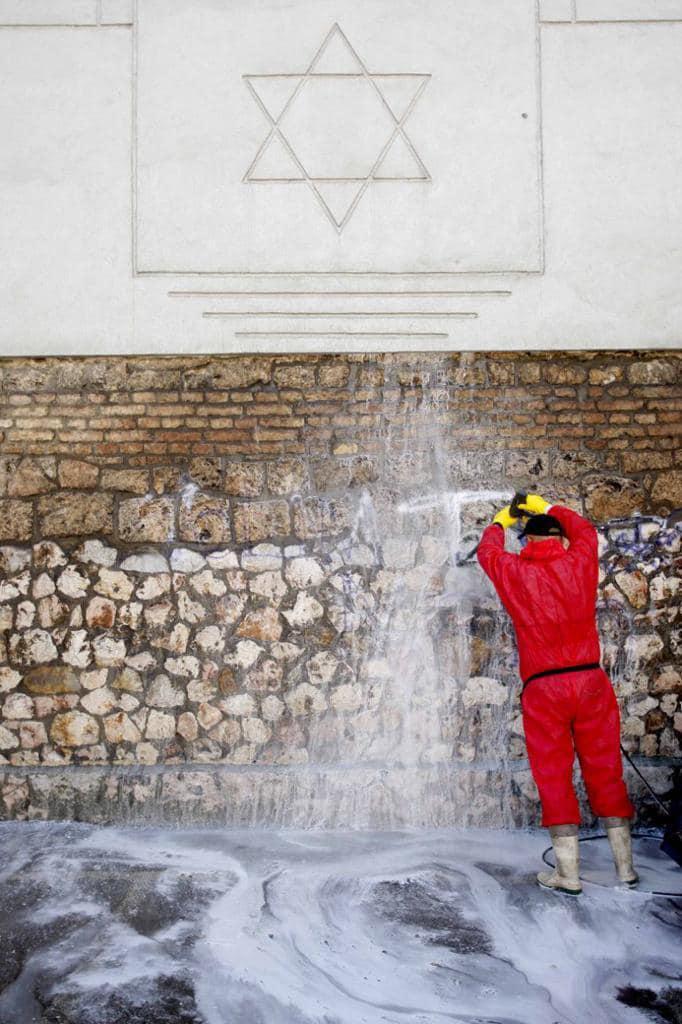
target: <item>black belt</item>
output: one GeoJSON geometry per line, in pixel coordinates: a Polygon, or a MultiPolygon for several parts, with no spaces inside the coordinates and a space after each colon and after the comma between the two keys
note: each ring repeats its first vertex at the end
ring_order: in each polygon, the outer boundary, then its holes
{"type": "Polygon", "coordinates": [[[539,678],[558,674],[562,674],[597,669],[601,668],[600,662],[596,662],[561,668],[551,669],[545,670],[532,675],[524,681],[524,688],[529,682],[539,678]]]}

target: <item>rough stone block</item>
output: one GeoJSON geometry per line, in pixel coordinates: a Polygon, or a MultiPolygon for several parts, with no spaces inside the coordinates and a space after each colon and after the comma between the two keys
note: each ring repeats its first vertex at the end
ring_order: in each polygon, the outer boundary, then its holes
{"type": "Polygon", "coordinates": [[[119,536],[124,540],[134,542],[164,542],[172,539],[174,533],[175,511],[174,501],[171,497],[125,499],[119,506],[118,521],[119,536]]]}
{"type": "Polygon", "coordinates": [[[282,614],[287,620],[292,628],[296,629],[300,629],[312,624],[324,614],[324,608],[316,598],[304,591],[299,591],[296,596],[296,600],[293,609],[283,610],[282,614]]]}
{"type": "Polygon", "coordinates": [[[196,494],[181,501],[179,516],[179,536],[182,541],[209,544],[229,543],[232,539],[230,506],[228,500],[213,497],[203,494],[196,494]]]}
{"type": "Polygon", "coordinates": [[[9,482],[13,478],[20,460],[19,456],[0,456],[0,497],[6,496],[9,482]]]}
{"type": "Polygon", "coordinates": [[[670,510],[682,507],[682,470],[674,470],[669,472],[660,474],[657,478],[652,489],[651,494],[652,501],[658,504],[664,505],[670,510]]]}
{"type": "Polygon", "coordinates": [[[348,502],[341,498],[337,499],[333,498],[311,497],[298,501],[294,507],[294,531],[296,536],[304,539],[326,535],[336,535],[345,531],[351,523],[351,511],[348,502]]]}
{"type": "Polygon", "coordinates": [[[72,693],[78,693],[82,689],[76,672],[71,667],[54,666],[44,666],[33,669],[26,674],[23,684],[30,694],[37,695],[72,693]]]}
{"type": "Polygon", "coordinates": [[[632,384],[647,385],[675,384],[677,376],[677,368],[673,363],[662,360],[652,360],[650,361],[635,361],[628,368],[628,377],[632,384]]]}
{"type": "Polygon", "coordinates": [[[144,495],[149,491],[149,476],[147,472],[142,470],[120,469],[106,469],[102,471],[101,487],[106,490],[144,495]]]}
{"type": "Polygon", "coordinates": [[[56,659],[58,652],[51,636],[48,632],[42,629],[31,629],[22,634],[16,633],[11,636],[9,645],[12,657],[17,663],[28,666],[46,664],[56,659]]]}
{"type": "Polygon", "coordinates": [[[350,366],[344,362],[335,361],[320,365],[318,372],[318,383],[324,387],[345,387],[348,383],[350,376],[350,366]]]}
{"type": "Polygon", "coordinates": [[[199,366],[187,369],[183,375],[184,386],[189,389],[210,390],[220,390],[251,387],[257,384],[268,384],[272,378],[272,360],[258,357],[253,358],[236,356],[220,359],[208,359],[199,366]]]}
{"type": "Polygon", "coordinates": [[[4,726],[0,725],[0,751],[7,751],[15,749],[21,744],[16,733],[4,726]]]}
{"type": "Polygon", "coordinates": [[[197,739],[199,732],[199,726],[196,718],[194,714],[190,712],[185,712],[179,715],[177,722],[177,733],[186,741],[191,742],[197,739]]]}
{"type": "Polygon", "coordinates": [[[257,497],[263,492],[265,473],[264,466],[258,463],[236,462],[227,462],[225,470],[225,475],[223,487],[226,492],[231,495],[245,497],[257,497]]]}
{"type": "Polygon", "coordinates": [[[523,484],[533,485],[542,480],[549,474],[550,466],[550,457],[548,452],[538,451],[518,451],[508,454],[506,465],[506,474],[520,490],[523,484]]]}
{"type": "MultiPolygon", "coordinates": [[[[157,551],[150,551],[137,553],[126,558],[121,564],[121,571],[135,573],[147,576],[157,576],[157,580],[167,579],[169,564],[164,555],[157,551]]],[[[154,580],[145,580],[142,586],[149,585],[153,588],[154,580]]],[[[158,593],[166,592],[170,587],[167,585],[159,588],[158,593]]]]}
{"type": "Polygon", "coordinates": [[[301,363],[291,365],[277,366],[274,371],[274,379],[280,386],[296,388],[310,388],[315,386],[315,366],[301,363]]]}
{"type": "Polygon", "coordinates": [[[32,698],[22,693],[10,693],[5,699],[2,709],[2,717],[9,720],[33,719],[35,712],[35,706],[32,698]]]}
{"type": "Polygon", "coordinates": [[[29,457],[21,460],[17,465],[7,483],[7,494],[11,497],[20,498],[44,494],[55,490],[56,460],[50,457],[29,457]]]}
{"type": "Polygon", "coordinates": [[[97,486],[99,475],[99,469],[96,465],[78,460],[69,459],[60,461],[59,468],[59,485],[65,489],[91,489],[97,486]]]}
{"type": "Polygon", "coordinates": [[[584,383],[587,379],[587,371],[586,367],[578,365],[564,364],[552,361],[545,366],[543,376],[548,383],[556,385],[574,385],[584,383]]]}
{"type": "Polygon", "coordinates": [[[130,693],[139,693],[143,688],[142,679],[137,671],[129,667],[125,667],[116,675],[111,685],[115,688],[130,693]]]}
{"type": "Polygon", "coordinates": [[[302,683],[286,694],[285,699],[287,705],[294,716],[306,716],[310,714],[319,714],[327,709],[327,699],[319,689],[309,683],[302,683]]]}
{"type": "Polygon", "coordinates": [[[174,715],[155,710],[150,711],[145,734],[148,739],[167,740],[172,739],[175,735],[176,722],[174,715]]]}
{"type": "Polygon", "coordinates": [[[262,641],[278,641],[282,633],[282,626],[280,616],[275,608],[265,607],[259,609],[255,609],[246,615],[236,630],[236,635],[262,641]]]}
{"type": "Polygon", "coordinates": [[[124,711],[120,711],[104,719],[104,727],[107,740],[111,743],[137,743],[141,738],[140,730],[124,711]]]}
{"type": "Polygon", "coordinates": [[[76,747],[97,743],[100,737],[100,729],[99,724],[93,716],[77,711],[72,711],[56,715],[50,729],[50,738],[57,746],[76,747]]]}
{"type": "Polygon", "coordinates": [[[95,689],[84,696],[80,702],[87,712],[95,716],[100,717],[107,715],[113,712],[119,702],[118,696],[106,687],[102,686],[95,689]]]}
{"type": "Polygon", "coordinates": [[[239,543],[255,543],[275,537],[288,536],[291,530],[289,507],[286,501],[275,500],[264,502],[236,503],[234,511],[235,540],[239,543]]]}
{"type": "Polygon", "coordinates": [[[646,498],[640,484],[633,480],[625,478],[609,477],[592,477],[586,483],[585,509],[588,515],[597,522],[605,522],[611,519],[630,516],[636,511],[643,511],[646,506],[646,498]]]}
{"type": "Polygon", "coordinates": [[[682,674],[672,665],[662,666],[661,671],[654,678],[652,684],[651,692],[655,694],[670,693],[682,695],[682,674]]]}
{"type": "Polygon", "coordinates": [[[192,459],[189,464],[188,469],[189,475],[193,481],[201,487],[208,489],[220,489],[222,484],[223,477],[221,459],[218,457],[202,457],[192,459]]]}
{"type": "Polygon", "coordinates": [[[0,500],[0,541],[27,541],[31,539],[33,527],[33,507],[30,502],[17,500],[0,500]]]}
{"type": "Polygon", "coordinates": [[[635,473],[665,469],[672,465],[673,455],[669,452],[646,449],[641,451],[623,452],[622,457],[622,462],[623,470],[627,473],[635,473]]]}
{"type": "Polygon", "coordinates": [[[107,535],[113,533],[113,496],[106,493],[83,494],[76,492],[63,492],[38,499],[39,528],[42,537],[54,536],[59,537],[78,536],[101,533],[107,535]]]}
{"type": "Polygon", "coordinates": [[[618,586],[628,599],[629,603],[633,608],[640,609],[645,608],[648,602],[649,596],[649,588],[647,577],[639,570],[618,572],[615,576],[615,580],[618,586]]]}
{"type": "Polygon", "coordinates": [[[283,668],[276,660],[266,658],[247,674],[245,681],[246,689],[250,692],[264,694],[270,692],[278,691],[281,687],[283,675],[283,668]]]}

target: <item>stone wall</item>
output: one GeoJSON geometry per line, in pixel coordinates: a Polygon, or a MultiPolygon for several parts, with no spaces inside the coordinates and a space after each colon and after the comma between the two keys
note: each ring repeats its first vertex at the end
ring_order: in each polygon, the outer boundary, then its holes
{"type": "Polygon", "coordinates": [[[244,793],[260,792],[262,819],[288,820],[281,806],[285,778],[292,819],[301,823],[415,820],[399,808],[401,792],[429,804],[428,820],[533,821],[537,800],[525,767],[513,644],[508,622],[477,568],[455,571],[453,553],[472,544],[496,503],[481,492],[532,488],[585,512],[602,527],[600,612],[604,655],[622,704],[624,743],[654,766],[681,756],[678,556],[681,533],[671,512],[682,505],[680,353],[609,353],[301,356],[3,361],[0,372],[0,815],[22,817],[69,814],[116,817],[137,800],[141,817],[154,817],[165,786],[171,814],[209,783],[196,767],[218,771],[213,815],[248,819],[244,793]],[[343,793],[344,764],[356,772],[393,772],[362,806],[343,793]],[[294,809],[293,777],[303,802],[317,811],[294,809]],[[140,764],[150,775],[123,783],[140,764]],[[177,769],[156,777],[163,764],[177,769]]]}

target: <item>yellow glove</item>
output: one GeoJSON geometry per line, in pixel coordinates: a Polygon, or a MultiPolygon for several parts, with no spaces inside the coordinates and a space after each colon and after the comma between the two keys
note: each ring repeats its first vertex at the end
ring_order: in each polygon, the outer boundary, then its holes
{"type": "Polygon", "coordinates": [[[526,494],[524,502],[518,502],[517,507],[531,515],[542,514],[546,514],[552,503],[549,502],[539,495],[533,494],[526,494]]]}
{"type": "Polygon", "coordinates": [[[498,512],[493,519],[493,523],[499,524],[505,529],[509,528],[517,522],[517,519],[510,514],[510,505],[508,505],[498,512]]]}

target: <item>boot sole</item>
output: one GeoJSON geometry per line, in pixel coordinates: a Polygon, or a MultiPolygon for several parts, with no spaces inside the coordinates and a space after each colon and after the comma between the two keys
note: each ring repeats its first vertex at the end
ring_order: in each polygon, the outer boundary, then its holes
{"type": "Polygon", "coordinates": [[[582,895],[583,890],[581,889],[576,890],[568,889],[564,887],[547,885],[539,881],[537,885],[546,890],[562,894],[575,897],[582,895]]]}

